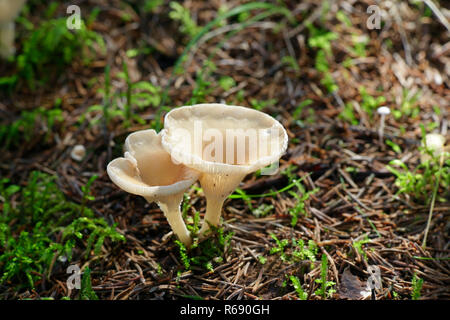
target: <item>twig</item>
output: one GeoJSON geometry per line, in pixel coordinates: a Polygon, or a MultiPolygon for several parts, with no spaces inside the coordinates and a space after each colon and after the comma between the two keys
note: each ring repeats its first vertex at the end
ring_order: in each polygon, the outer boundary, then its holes
{"type": "Polygon", "coordinates": [[[432,1],[428,0],[423,0],[424,3],[429,7],[439,20],[444,26],[447,30],[449,33],[450,31],[450,25],[446,18],[440,11],[432,1]]]}
{"type": "Polygon", "coordinates": [[[405,53],[405,59],[408,66],[412,66],[413,62],[411,51],[411,48],[407,38],[407,36],[402,24],[403,22],[401,15],[398,9],[397,5],[392,6],[396,9],[393,10],[395,11],[394,16],[395,19],[399,29],[399,31],[404,49],[405,53]]]}

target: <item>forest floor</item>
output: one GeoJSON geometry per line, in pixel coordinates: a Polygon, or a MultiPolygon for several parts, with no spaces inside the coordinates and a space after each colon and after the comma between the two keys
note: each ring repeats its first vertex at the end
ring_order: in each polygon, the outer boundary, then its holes
{"type": "MultiPolygon", "coordinates": [[[[66,19],[66,4],[53,5],[33,0],[17,21],[17,59],[0,63],[0,206],[4,212],[0,225],[0,299],[80,298],[125,299],[369,299],[371,293],[366,287],[372,265],[380,271],[381,287],[375,291],[376,299],[450,299],[450,206],[449,161],[421,167],[423,133],[436,132],[448,137],[449,117],[450,32],[436,14],[450,18],[443,0],[435,13],[427,4],[404,1],[378,1],[381,18],[380,29],[369,29],[367,7],[376,1],[274,1],[268,2],[226,1],[184,1],[181,7],[164,1],[148,1],[93,0],[77,1],[86,22],[85,34],[75,36],[84,41],[76,47],[74,38],[56,49],[38,40],[56,36],[42,27],[46,20],[66,19]],[[282,123],[290,136],[288,150],[280,161],[280,172],[271,176],[249,175],[223,207],[223,228],[205,245],[186,253],[175,241],[164,215],[157,206],[119,189],[110,181],[105,168],[112,159],[123,156],[123,142],[129,133],[150,127],[160,130],[164,114],[173,107],[206,102],[217,102],[250,107],[269,113],[282,123]],[[69,289],[66,282],[70,264],[91,272],[83,280],[83,290],[69,289]],[[387,105],[392,111],[386,118],[382,139],[378,138],[381,119],[376,108],[387,105]],[[70,155],[74,145],[84,145],[88,154],[79,162],[70,155]],[[85,215],[94,224],[71,224],[74,218],[85,215]],[[431,204],[435,204],[425,245],[424,238],[431,204]],[[75,216],[61,224],[61,216],[68,212],[75,216]],[[40,239],[27,242],[39,233],[44,233],[40,239]]],[[[182,210],[191,229],[205,211],[205,199],[198,183],[186,195],[182,210]]]]}

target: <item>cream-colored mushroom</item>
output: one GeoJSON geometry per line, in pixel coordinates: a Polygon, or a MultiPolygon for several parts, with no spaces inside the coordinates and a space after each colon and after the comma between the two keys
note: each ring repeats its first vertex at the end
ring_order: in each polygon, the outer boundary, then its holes
{"type": "Polygon", "coordinates": [[[246,175],[273,163],[277,163],[287,147],[288,140],[286,131],[280,123],[272,117],[256,110],[238,106],[232,106],[221,104],[200,104],[198,105],[181,107],[171,111],[165,116],[164,129],[161,133],[163,146],[171,155],[173,160],[201,172],[199,180],[207,201],[207,207],[202,227],[199,234],[201,238],[209,228],[209,224],[216,226],[220,225],[221,210],[225,199],[235,190],[246,175]]]}
{"type": "Polygon", "coordinates": [[[115,159],[108,164],[107,169],[108,174],[112,181],[122,189],[130,193],[142,196],[149,202],[156,202],[164,213],[175,235],[188,247],[192,242],[190,234],[183,220],[180,210],[180,205],[182,201],[184,192],[198,179],[199,174],[195,171],[183,165],[175,164],[171,161],[171,156],[161,147],[161,135],[157,134],[154,130],[143,130],[132,133],[128,136],[125,142],[125,157],[115,159]]]}
{"type": "Polygon", "coordinates": [[[0,0],[0,57],[7,58],[15,53],[15,49],[14,45],[15,31],[15,27],[14,20],[15,20],[26,1],[27,0],[0,0]]]}
{"type": "MultiPolygon", "coordinates": [[[[425,136],[425,145],[428,150],[432,151],[433,156],[438,157],[445,152],[450,152],[450,146],[444,146],[445,144],[445,138],[443,135],[435,133],[430,133],[425,136]]],[[[423,163],[431,159],[431,156],[427,153],[421,155],[421,162],[423,163]]]]}
{"type": "Polygon", "coordinates": [[[386,106],[382,106],[378,108],[377,111],[380,116],[380,124],[378,132],[379,136],[379,141],[380,145],[383,145],[384,130],[385,124],[385,120],[386,116],[390,114],[390,109],[386,106]]]}
{"type": "Polygon", "coordinates": [[[75,146],[74,146],[71,152],[71,158],[79,162],[83,160],[86,155],[86,148],[82,145],[77,145],[75,146]]]}

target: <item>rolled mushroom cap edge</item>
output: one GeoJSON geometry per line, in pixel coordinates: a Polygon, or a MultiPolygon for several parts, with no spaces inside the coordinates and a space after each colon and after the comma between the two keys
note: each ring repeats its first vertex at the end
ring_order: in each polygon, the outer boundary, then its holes
{"type": "Polygon", "coordinates": [[[160,198],[177,194],[186,191],[197,180],[198,176],[194,174],[191,179],[184,179],[169,185],[155,186],[151,186],[145,183],[140,179],[138,170],[131,160],[126,158],[116,158],[109,163],[107,167],[107,172],[110,178],[118,187],[127,192],[133,194],[143,196],[143,197],[152,199],[156,201],[160,198]]]}

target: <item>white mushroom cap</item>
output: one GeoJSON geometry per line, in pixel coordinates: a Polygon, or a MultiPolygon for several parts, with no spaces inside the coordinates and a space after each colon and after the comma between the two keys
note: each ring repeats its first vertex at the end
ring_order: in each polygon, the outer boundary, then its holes
{"type": "MultiPolygon", "coordinates": [[[[435,157],[439,157],[442,153],[446,152],[450,152],[450,146],[445,147],[444,145],[446,140],[444,136],[440,134],[434,133],[430,133],[425,136],[425,144],[426,148],[432,151],[435,157]]],[[[422,154],[421,157],[421,162],[423,163],[431,159],[431,158],[429,154],[422,154]]]]}
{"type": "Polygon", "coordinates": [[[165,129],[161,131],[162,137],[162,145],[171,155],[173,159],[201,172],[210,173],[248,174],[277,161],[287,149],[288,139],[287,133],[281,124],[271,116],[256,110],[239,106],[233,106],[221,104],[200,104],[191,106],[184,106],[170,111],[165,117],[164,125],[165,129]],[[239,155],[239,151],[231,138],[236,137],[240,138],[245,137],[245,142],[241,146],[244,152],[239,155]],[[199,124],[205,139],[199,141],[204,137],[195,137],[199,124]],[[227,148],[227,142],[234,146],[234,150],[227,148]],[[234,153],[229,157],[230,150],[234,153]],[[215,140],[222,137],[221,141],[215,140]]]}
{"type": "Polygon", "coordinates": [[[86,155],[86,148],[82,145],[77,145],[73,147],[73,148],[70,155],[71,155],[72,159],[76,160],[77,161],[82,161],[83,159],[86,155]]]}
{"type": "Polygon", "coordinates": [[[125,157],[115,159],[108,164],[107,168],[107,172],[112,181],[123,190],[133,194],[142,196],[150,202],[157,202],[159,206],[164,213],[173,231],[185,245],[189,246],[191,243],[191,237],[181,216],[180,207],[184,192],[198,179],[199,174],[195,171],[185,166],[172,163],[170,155],[161,147],[161,136],[153,130],[143,130],[130,134],[125,141],[125,157]]]}
{"type": "Polygon", "coordinates": [[[445,142],[445,138],[443,135],[435,133],[430,133],[432,134],[427,134],[425,137],[425,141],[426,147],[438,153],[442,152],[445,142]]]}
{"type": "Polygon", "coordinates": [[[382,106],[377,109],[377,113],[381,115],[389,115],[390,113],[390,108],[386,106],[382,106]]]}
{"type": "Polygon", "coordinates": [[[246,175],[273,163],[278,161],[288,147],[288,137],[286,131],[280,123],[269,115],[249,108],[219,104],[200,104],[191,106],[185,106],[172,110],[165,116],[164,127],[162,131],[162,145],[171,155],[174,160],[202,173],[199,179],[207,200],[207,207],[203,225],[200,231],[200,237],[209,229],[208,223],[216,226],[220,224],[220,215],[223,204],[228,195],[232,193],[246,175]]]}
{"type": "Polygon", "coordinates": [[[183,192],[193,184],[198,179],[198,173],[182,165],[178,165],[173,163],[169,154],[161,147],[161,136],[157,134],[154,130],[143,130],[130,134],[125,141],[125,158],[119,158],[115,159],[108,164],[107,171],[112,181],[122,189],[130,193],[142,196],[148,198],[157,198],[183,192]]]}
{"type": "MultiPolygon", "coordinates": [[[[433,156],[438,157],[445,152],[446,152],[450,153],[450,146],[444,146],[445,142],[445,138],[443,135],[436,133],[430,133],[425,136],[425,145],[422,145],[433,152],[433,156]]],[[[431,156],[427,153],[425,153],[420,156],[420,161],[423,163],[431,159],[431,156]]],[[[447,159],[448,155],[445,155],[444,160],[447,159]]]]}

